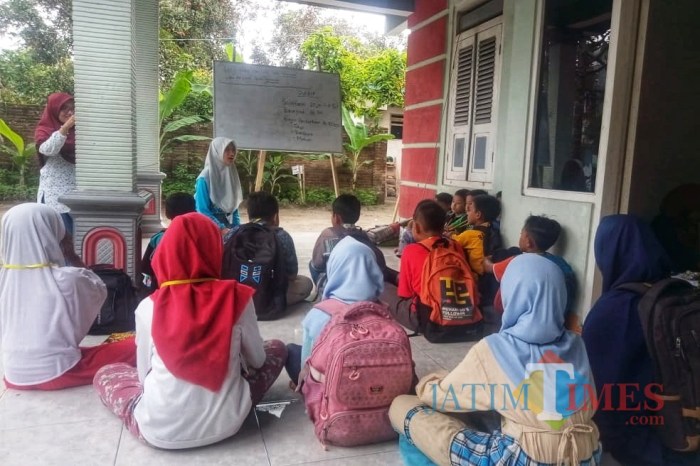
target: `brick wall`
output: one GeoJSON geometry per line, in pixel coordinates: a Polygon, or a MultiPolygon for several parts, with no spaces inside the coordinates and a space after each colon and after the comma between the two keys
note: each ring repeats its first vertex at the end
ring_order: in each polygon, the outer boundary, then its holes
{"type": "MultiPolygon", "coordinates": [[[[373,160],[372,164],[361,168],[358,174],[357,188],[376,190],[380,195],[380,199],[383,203],[386,170],[386,142],[382,141],[365,149],[360,156],[360,161],[373,160]]],[[[196,166],[203,166],[209,143],[205,141],[183,143],[173,143],[161,163],[161,170],[169,175],[178,164],[187,163],[196,166]]],[[[35,127],[43,110],[43,106],[10,106],[0,105],[0,117],[4,120],[27,141],[33,141],[33,135],[35,127]]],[[[305,157],[287,157],[285,161],[286,168],[298,164],[304,164],[307,187],[323,187],[332,189],[332,178],[329,159],[317,160],[311,160],[305,157]]],[[[350,189],[352,175],[349,167],[342,165],[337,167],[340,189],[350,189]]],[[[194,134],[212,137],[212,124],[203,124],[184,129],[180,134],[194,134]]],[[[4,168],[12,166],[9,157],[0,157],[0,167],[4,168]]]]}

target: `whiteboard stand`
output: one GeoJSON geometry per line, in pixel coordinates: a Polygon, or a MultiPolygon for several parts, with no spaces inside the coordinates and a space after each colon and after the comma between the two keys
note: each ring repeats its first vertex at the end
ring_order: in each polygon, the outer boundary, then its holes
{"type": "Polygon", "coordinates": [[[264,170],[265,166],[266,156],[266,150],[260,150],[259,152],[257,168],[255,184],[255,191],[261,191],[262,187],[264,170]]]}
{"type": "Polygon", "coordinates": [[[333,153],[329,153],[329,159],[331,168],[332,178],[334,190],[335,197],[338,197],[340,195],[339,191],[338,178],[335,165],[334,157],[333,153]]]}

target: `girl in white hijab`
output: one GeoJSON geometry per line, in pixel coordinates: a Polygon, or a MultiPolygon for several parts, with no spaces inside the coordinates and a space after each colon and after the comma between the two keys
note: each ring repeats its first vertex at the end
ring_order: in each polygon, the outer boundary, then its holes
{"type": "Polygon", "coordinates": [[[195,194],[196,210],[212,219],[218,226],[223,236],[227,233],[231,227],[241,224],[238,208],[243,199],[242,191],[239,176],[234,162],[237,154],[236,144],[232,139],[217,137],[212,140],[206,158],[204,167],[196,180],[195,187],[195,194]]]}
{"type": "Polygon", "coordinates": [[[2,217],[2,268],[0,272],[0,327],[5,382],[8,388],[52,390],[90,384],[97,370],[107,363],[124,362],[135,365],[136,350],[133,338],[116,343],[87,348],[78,347],[95,319],[107,294],[105,285],[96,274],[84,268],[66,267],[60,243],[64,240],[66,232],[60,215],[48,205],[28,203],[13,207],[2,217]]]}

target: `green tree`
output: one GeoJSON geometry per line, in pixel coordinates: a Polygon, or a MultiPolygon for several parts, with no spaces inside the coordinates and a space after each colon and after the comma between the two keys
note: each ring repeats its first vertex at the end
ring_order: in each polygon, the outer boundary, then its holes
{"type": "Polygon", "coordinates": [[[381,134],[369,135],[367,126],[364,124],[355,123],[349,110],[344,105],[342,108],[342,124],[350,142],[343,145],[350,152],[350,156],[346,158],[352,173],[352,189],[354,193],[356,189],[357,176],[361,167],[372,164],[372,161],[360,161],[360,157],[361,153],[364,148],[377,142],[394,138],[393,134],[381,134]]]}
{"type": "Polygon", "coordinates": [[[7,0],[0,5],[0,33],[20,38],[25,48],[32,51],[37,62],[47,65],[55,64],[70,57],[72,49],[72,0],[7,0]]]}
{"type": "Polygon", "coordinates": [[[380,107],[387,105],[403,106],[403,98],[405,83],[406,54],[392,49],[379,50],[374,46],[369,46],[354,38],[336,35],[330,27],[324,27],[313,33],[302,45],[302,53],[307,62],[307,67],[316,68],[316,58],[320,59],[322,70],[340,74],[342,103],[355,114],[375,118],[380,107]]]}
{"type": "Polygon", "coordinates": [[[171,118],[177,108],[181,106],[185,100],[192,92],[192,86],[191,82],[193,74],[192,70],[176,73],[173,83],[168,91],[164,93],[159,92],[159,120],[161,129],[160,136],[160,154],[162,156],[170,144],[176,141],[183,142],[209,140],[207,136],[193,135],[188,134],[176,136],[174,134],[186,127],[207,121],[211,118],[207,115],[193,115],[182,117],[172,120],[171,118]]]}

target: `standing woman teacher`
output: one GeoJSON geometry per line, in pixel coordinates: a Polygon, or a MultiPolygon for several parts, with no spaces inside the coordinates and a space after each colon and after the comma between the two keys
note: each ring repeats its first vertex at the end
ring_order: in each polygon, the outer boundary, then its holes
{"type": "Polygon", "coordinates": [[[236,143],[231,139],[219,137],[212,139],[206,158],[204,168],[196,179],[195,188],[196,211],[205,215],[215,222],[223,236],[233,227],[240,224],[240,216],[237,208],[243,200],[243,196],[239,177],[234,163],[237,153],[236,143]]]}
{"type": "Polygon", "coordinates": [[[35,130],[34,136],[40,170],[39,188],[37,195],[37,202],[48,205],[61,215],[66,231],[66,238],[62,245],[66,260],[72,265],[83,266],[82,262],[73,249],[72,237],[74,232],[73,219],[69,213],[70,209],[58,201],[59,197],[75,189],[75,131],[74,98],[68,93],[53,93],[48,97],[46,106],[35,130]]]}

